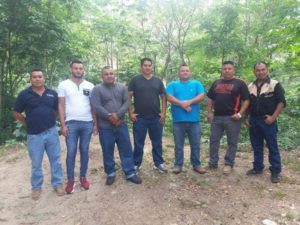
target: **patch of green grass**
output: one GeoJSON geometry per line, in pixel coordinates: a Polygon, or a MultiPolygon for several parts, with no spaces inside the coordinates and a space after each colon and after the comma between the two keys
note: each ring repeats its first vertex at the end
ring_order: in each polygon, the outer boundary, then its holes
{"type": "Polygon", "coordinates": [[[290,221],[292,221],[294,219],[294,215],[290,212],[286,215],[286,218],[290,221]]]}
{"type": "Polygon", "coordinates": [[[8,152],[5,148],[1,147],[0,150],[0,158],[5,156],[9,153],[8,152]]]}
{"type": "Polygon", "coordinates": [[[174,151],[172,149],[168,148],[169,149],[163,149],[163,157],[166,162],[172,162],[172,161],[174,157],[174,151]]]}
{"type": "Polygon", "coordinates": [[[236,178],[235,176],[235,183],[238,184],[242,181],[242,177],[241,176],[237,176],[236,178]]]}
{"type": "Polygon", "coordinates": [[[263,193],[268,187],[266,184],[262,183],[256,183],[256,185],[255,183],[253,187],[257,193],[262,194],[263,194],[263,193]]]}
{"type": "Polygon", "coordinates": [[[91,168],[90,170],[90,174],[97,174],[98,173],[98,169],[96,168],[91,168]]]}
{"type": "Polygon", "coordinates": [[[281,177],[281,181],[282,183],[293,184],[300,184],[298,180],[295,178],[290,177],[282,175],[281,177]]]}
{"type": "Polygon", "coordinates": [[[252,152],[252,148],[250,144],[249,146],[249,143],[240,143],[238,146],[238,152],[246,152],[251,153],[252,152]]]}
{"type": "Polygon", "coordinates": [[[281,200],[288,195],[284,192],[279,190],[280,191],[277,191],[273,193],[273,197],[274,197],[281,200]]]}
{"type": "Polygon", "coordinates": [[[200,186],[211,186],[210,180],[208,179],[200,178],[200,177],[196,175],[192,175],[191,178],[192,182],[197,185],[200,186]]]}
{"type": "Polygon", "coordinates": [[[165,147],[168,148],[172,148],[173,150],[174,146],[173,144],[166,144],[165,147]]]}
{"type": "Polygon", "coordinates": [[[0,158],[8,155],[11,153],[18,151],[23,150],[24,146],[25,146],[24,143],[20,142],[16,142],[14,139],[13,141],[9,141],[4,145],[0,146],[0,158]]]}
{"type": "Polygon", "coordinates": [[[289,156],[291,155],[287,156],[282,159],[282,163],[290,169],[299,174],[300,174],[300,160],[296,158],[298,157],[293,156],[289,156]]]}

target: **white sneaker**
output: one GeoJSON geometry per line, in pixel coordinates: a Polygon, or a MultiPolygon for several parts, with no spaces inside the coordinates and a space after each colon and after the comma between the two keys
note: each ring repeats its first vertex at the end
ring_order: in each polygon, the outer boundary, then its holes
{"type": "Polygon", "coordinates": [[[168,172],[164,165],[165,164],[161,164],[157,166],[154,166],[154,169],[158,170],[159,173],[167,173],[168,172]]]}

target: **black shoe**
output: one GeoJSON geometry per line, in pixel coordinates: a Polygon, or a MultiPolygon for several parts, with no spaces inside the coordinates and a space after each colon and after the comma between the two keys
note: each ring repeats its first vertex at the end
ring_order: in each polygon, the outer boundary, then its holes
{"type": "Polygon", "coordinates": [[[271,182],[274,183],[279,183],[280,182],[280,178],[279,173],[271,173],[271,182]]]}
{"type": "Polygon", "coordinates": [[[263,170],[257,170],[253,168],[253,169],[248,170],[246,174],[246,175],[251,176],[253,176],[258,175],[263,173],[263,170]]]}
{"type": "Polygon", "coordinates": [[[218,165],[208,164],[207,167],[206,165],[204,169],[209,170],[217,170],[218,169],[218,165]]]}
{"type": "Polygon", "coordinates": [[[113,184],[115,180],[115,176],[108,176],[106,180],[106,185],[112,185],[113,184]]]}
{"type": "Polygon", "coordinates": [[[142,179],[137,175],[135,173],[135,175],[127,179],[129,181],[136,184],[141,184],[142,183],[142,179]]]}

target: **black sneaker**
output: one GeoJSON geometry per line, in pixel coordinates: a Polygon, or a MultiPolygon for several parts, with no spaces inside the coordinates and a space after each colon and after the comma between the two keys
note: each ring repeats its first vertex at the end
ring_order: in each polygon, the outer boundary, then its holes
{"type": "Polygon", "coordinates": [[[263,173],[263,170],[257,170],[253,168],[253,169],[248,170],[246,174],[246,175],[251,176],[253,176],[258,175],[263,173]]]}
{"type": "Polygon", "coordinates": [[[115,180],[115,176],[108,176],[106,180],[106,185],[112,185],[113,184],[115,180]]]}
{"type": "Polygon", "coordinates": [[[280,182],[280,178],[279,173],[271,173],[271,182],[274,183],[279,183],[280,182]]]}
{"type": "Polygon", "coordinates": [[[127,179],[129,181],[136,184],[141,184],[142,183],[142,179],[137,175],[135,173],[135,175],[127,179]]]}

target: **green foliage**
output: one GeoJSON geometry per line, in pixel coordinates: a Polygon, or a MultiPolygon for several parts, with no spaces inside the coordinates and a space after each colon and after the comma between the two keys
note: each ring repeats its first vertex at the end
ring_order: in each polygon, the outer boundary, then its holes
{"type": "Polygon", "coordinates": [[[18,140],[25,140],[26,136],[27,136],[26,127],[24,124],[18,121],[15,121],[16,125],[15,124],[15,129],[13,133],[13,134],[16,138],[18,140]]]}
{"type": "MultiPolygon", "coordinates": [[[[0,144],[16,136],[23,137],[22,127],[13,122],[12,114],[13,104],[17,93],[28,86],[28,72],[36,66],[44,70],[47,80],[47,85],[55,89],[59,81],[69,78],[69,62],[76,57],[84,62],[86,78],[96,84],[100,82],[100,68],[106,65],[114,66],[118,77],[118,81],[127,84],[130,79],[139,72],[139,59],[146,56],[153,58],[154,73],[162,78],[167,83],[176,79],[178,65],[183,62],[189,63],[192,70],[193,78],[201,81],[207,91],[213,81],[219,77],[221,61],[232,60],[236,63],[236,75],[248,82],[254,80],[252,66],[255,61],[262,60],[270,63],[271,77],[279,80],[286,90],[287,107],[279,118],[279,141],[282,148],[286,149],[299,146],[299,134],[298,130],[300,113],[300,82],[299,75],[300,67],[299,2],[294,0],[241,1],[237,0],[208,2],[195,0],[149,1],[87,0],[77,1],[43,0],[32,1],[26,0],[2,0],[0,6],[0,144]]],[[[209,135],[209,125],[206,120],[206,106],[202,103],[202,141],[207,142],[209,135]]],[[[164,129],[166,133],[172,133],[172,119],[168,111],[164,129]]],[[[248,130],[243,126],[241,138],[241,142],[248,143],[248,130]]]]}

